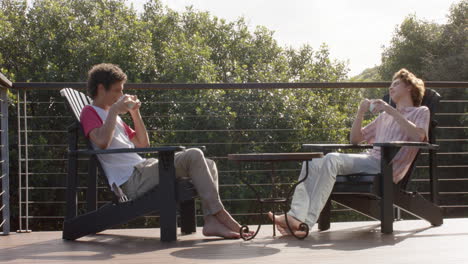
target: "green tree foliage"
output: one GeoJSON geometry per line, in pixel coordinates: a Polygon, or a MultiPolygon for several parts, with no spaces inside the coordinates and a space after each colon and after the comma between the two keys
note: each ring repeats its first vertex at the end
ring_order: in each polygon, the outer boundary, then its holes
{"type": "MultiPolygon", "coordinates": [[[[379,72],[379,66],[377,66],[370,68],[366,69],[360,74],[351,78],[350,79],[351,82],[370,82],[383,81],[379,72]]],[[[388,88],[377,88],[373,89],[362,89],[363,97],[373,99],[377,98],[381,98],[384,94],[388,93],[388,88]]]]}
{"type": "Polygon", "coordinates": [[[157,0],[148,1],[145,5],[143,13],[139,14],[123,0],[106,0],[94,1],[76,0],[72,1],[58,0],[35,1],[28,7],[27,1],[11,0],[2,0],[0,4],[0,39],[0,50],[2,69],[12,73],[8,77],[16,81],[83,81],[86,77],[86,72],[92,65],[102,62],[110,62],[118,64],[126,71],[131,82],[265,82],[292,81],[333,81],[343,79],[347,73],[347,67],[343,62],[331,61],[326,44],[315,51],[308,45],[297,50],[281,48],[273,37],[273,31],[259,25],[252,33],[243,18],[230,22],[212,16],[207,12],[201,12],[189,7],[183,12],[176,12],[164,6],[157,0]]]}
{"type": "Polygon", "coordinates": [[[363,72],[358,75],[354,76],[351,79],[350,77],[350,81],[355,82],[368,82],[383,81],[379,73],[379,66],[375,66],[375,67],[365,69],[363,72]]]}
{"type": "Polygon", "coordinates": [[[140,20],[135,11],[126,6],[124,1],[92,1],[78,0],[72,1],[54,0],[34,1],[31,7],[27,7],[26,1],[14,1],[6,0],[1,3],[2,14],[0,20],[12,24],[13,31],[7,35],[1,34],[0,52],[5,59],[2,67],[15,74],[12,78],[17,81],[85,81],[87,70],[94,64],[102,62],[114,62],[124,68],[135,81],[142,79],[150,73],[149,67],[154,64],[154,58],[150,56],[151,46],[150,34],[146,34],[144,24],[140,20]]]}
{"type": "Polygon", "coordinates": [[[382,55],[382,63],[379,68],[379,72],[383,79],[387,80],[391,78],[394,72],[403,67],[405,67],[409,69],[426,80],[441,81],[464,81],[468,80],[468,69],[467,65],[468,57],[468,21],[467,17],[468,11],[468,0],[462,0],[457,4],[452,6],[448,18],[448,23],[440,25],[419,19],[414,15],[407,17],[397,29],[391,41],[390,45],[386,47],[382,55]]]}

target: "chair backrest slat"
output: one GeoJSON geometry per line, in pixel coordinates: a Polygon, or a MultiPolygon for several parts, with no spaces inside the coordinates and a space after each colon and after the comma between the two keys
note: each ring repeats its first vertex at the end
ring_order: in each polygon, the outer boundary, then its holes
{"type": "Polygon", "coordinates": [[[60,91],[60,92],[62,96],[66,98],[69,107],[70,107],[74,114],[77,121],[81,120],[80,119],[80,115],[83,108],[87,105],[92,103],[92,101],[89,97],[82,93],[70,88],[65,88],[60,91]]]}

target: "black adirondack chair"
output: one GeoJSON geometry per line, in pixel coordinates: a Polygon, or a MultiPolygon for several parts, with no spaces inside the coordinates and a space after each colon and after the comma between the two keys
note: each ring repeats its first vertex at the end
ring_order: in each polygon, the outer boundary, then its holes
{"type": "Polygon", "coordinates": [[[180,208],[180,218],[181,232],[188,234],[196,231],[195,200],[196,192],[190,180],[175,180],[174,152],[184,150],[184,147],[161,147],[125,149],[93,150],[89,141],[85,137],[88,149],[78,149],[78,138],[84,136],[79,120],[81,110],[93,101],[86,95],[71,88],[64,88],[60,92],[66,99],[68,106],[72,110],[75,121],[69,128],[68,172],[67,181],[66,215],[63,230],[63,239],[74,240],[87,235],[97,233],[119,224],[125,223],[137,217],[157,211],[160,216],[161,241],[173,241],[177,239],[177,208],[180,208]],[[113,201],[97,208],[97,171],[108,180],[97,158],[96,154],[125,153],[129,152],[146,153],[156,153],[160,161],[159,172],[159,185],[135,200],[128,200],[119,187],[114,185],[115,192],[113,201]],[[77,190],[78,184],[77,165],[79,157],[88,157],[87,198],[87,212],[77,216],[77,190]]]}
{"type": "MultiPolygon", "coordinates": [[[[427,220],[434,226],[440,226],[443,222],[442,210],[438,206],[438,178],[436,172],[436,151],[439,147],[435,144],[435,130],[437,123],[434,119],[434,114],[441,95],[430,89],[426,89],[422,104],[430,108],[429,143],[413,142],[396,142],[354,145],[350,144],[304,144],[303,147],[322,151],[326,153],[339,149],[367,149],[376,146],[381,146],[381,173],[376,175],[364,174],[338,175],[329,200],[322,211],[318,221],[318,228],[323,231],[330,229],[330,222],[331,200],[381,222],[381,233],[393,233],[394,207],[397,207],[404,211],[421,219],[427,220]],[[409,192],[406,188],[415,168],[415,164],[421,150],[428,150],[428,158],[430,181],[430,202],[417,192],[409,192]],[[393,183],[391,159],[396,155],[400,148],[406,146],[419,148],[418,154],[412,163],[410,168],[403,179],[397,184],[393,183]]],[[[394,103],[390,102],[388,94],[382,99],[395,107],[394,103]]]]}

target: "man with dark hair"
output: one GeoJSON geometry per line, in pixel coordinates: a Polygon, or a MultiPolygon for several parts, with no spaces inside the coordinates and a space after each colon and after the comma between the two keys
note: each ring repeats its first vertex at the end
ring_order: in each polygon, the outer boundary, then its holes
{"type": "Polygon", "coordinates": [[[107,63],[103,63],[93,66],[92,68],[88,73],[88,81],[87,86],[90,97],[94,99],[96,97],[99,84],[102,84],[106,90],[109,90],[111,84],[121,81],[127,81],[127,75],[116,65],[107,63]]]}
{"type": "MultiPolygon", "coordinates": [[[[126,75],[117,65],[109,64],[101,64],[93,66],[88,75],[88,91],[94,102],[82,110],[80,120],[85,134],[90,140],[95,149],[132,148],[136,147],[140,148],[149,147],[149,137],[140,113],[141,103],[135,95],[128,95],[123,93],[124,85],[127,79],[126,75]],[[134,124],[134,129],[130,128],[118,115],[130,113],[134,124]]],[[[198,149],[192,148],[185,151],[176,153],[175,160],[176,178],[190,178],[201,197],[205,223],[203,229],[203,234],[207,236],[218,236],[226,238],[239,238],[240,226],[223,207],[218,192],[218,174],[215,162],[205,158],[203,152],[198,149]]],[[[135,153],[121,153],[115,154],[97,155],[106,174],[110,185],[113,190],[121,188],[128,198],[135,199],[156,186],[159,182],[158,160],[153,158],[144,159],[135,153]]]]}

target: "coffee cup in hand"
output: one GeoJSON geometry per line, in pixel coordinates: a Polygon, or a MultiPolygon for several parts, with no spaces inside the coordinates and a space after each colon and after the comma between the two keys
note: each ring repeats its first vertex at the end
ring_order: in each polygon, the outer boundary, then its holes
{"type": "Polygon", "coordinates": [[[369,106],[369,111],[372,112],[373,112],[373,111],[375,107],[375,105],[373,101],[372,101],[369,106]]]}
{"type": "Polygon", "coordinates": [[[135,106],[141,102],[138,99],[134,100],[130,98],[129,99],[128,103],[127,101],[126,104],[129,109],[130,110],[134,109],[135,106]]]}
{"type": "Polygon", "coordinates": [[[134,102],[127,102],[126,104],[129,109],[134,109],[132,108],[136,105],[135,104],[134,102]]]}
{"type": "Polygon", "coordinates": [[[130,111],[131,110],[135,107],[135,105],[139,103],[139,99],[133,100],[132,96],[128,95],[124,95],[120,97],[119,100],[124,100],[124,103],[130,111]]]}

